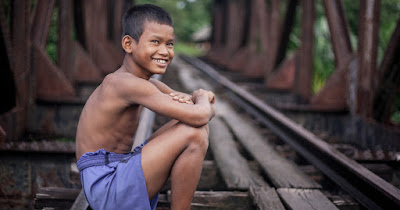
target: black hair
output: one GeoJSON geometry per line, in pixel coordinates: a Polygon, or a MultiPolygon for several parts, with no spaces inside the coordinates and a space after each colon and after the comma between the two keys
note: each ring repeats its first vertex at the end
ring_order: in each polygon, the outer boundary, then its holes
{"type": "Polygon", "coordinates": [[[141,35],[142,35],[144,28],[144,24],[146,21],[159,23],[160,24],[164,24],[173,27],[173,23],[171,18],[169,14],[163,9],[157,6],[149,4],[144,4],[142,5],[138,5],[134,6],[127,11],[124,16],[122,20],[122,26],[123,32],[122,37],[126,35],[130,36],[138,42],[141,35]]]}

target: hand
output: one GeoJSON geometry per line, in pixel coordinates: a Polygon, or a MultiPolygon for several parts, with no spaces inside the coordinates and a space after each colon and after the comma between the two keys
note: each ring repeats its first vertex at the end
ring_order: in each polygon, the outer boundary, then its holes
{"type": "Polygon", "coordinates": [[[172,99],[181,103],[192,104],[194,104],[192,100],[192,96],[191,96],[187,94],[178,92],[174,92],[169,94],[172,98],[172,99]]]}
{"type": "Polygon", "coordinates": [[[198,90],[197,90],[193,92],[192,101],[195,102],[196,102],[197,98],[202,95],[206,95],[208,98],[209,103],[214,104],[215,102],[215,95],[212,91],[202,90],[204,89],[200,89],[198,90]]]}

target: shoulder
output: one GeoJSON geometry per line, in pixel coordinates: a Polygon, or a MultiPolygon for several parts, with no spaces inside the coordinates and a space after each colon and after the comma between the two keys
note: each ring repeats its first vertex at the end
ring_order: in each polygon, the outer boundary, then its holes
{"type": "Polygon", "coordinates": [[[123,72],[115,72],[107,75],[104,79],[102,83],[102,87],[103,91],[108,92],[112,92],[112,94],[125,99],[131,100],[136,97],[143,97],[141,96],[152,94],[153,92],[158,90],[155,85],[151,82],[147,80],[137,77],[129,73],[123,72]]]}

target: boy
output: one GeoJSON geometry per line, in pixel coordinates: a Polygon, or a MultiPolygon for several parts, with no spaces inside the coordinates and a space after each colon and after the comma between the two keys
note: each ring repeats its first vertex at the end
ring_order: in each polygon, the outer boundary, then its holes
{"type": "Polygon", "coordinates": [[[123,64],[117,71],[106,76],[87,101],[82,111],[77,130],[76,143],[76,149],[77,163],[81,176],[82,185],[89,204],[94,209],[156,209],[158,193],[165,183],[168,177],[171,176],[171,209],[189,209],[196,188],[200,177],[202,165],[208,145],[208,123],[214,115],[213,104],[215,100],[214,93],[202,89],[195,91],[190,95],[174,91],[162,82],[149,78],[154,74],[163,74],[174,56],[173,48],[174,38],[173,25],[169,14],[162,9],[152,5],[138,5],[128,10],[123,19],[123,31],[122,46],[125,52],[123,64]],[[137,128],[142,107],[146,107],[155,112],[173,119],[154,133],[145,143],[131,151],[133,137],[137,128]]]}

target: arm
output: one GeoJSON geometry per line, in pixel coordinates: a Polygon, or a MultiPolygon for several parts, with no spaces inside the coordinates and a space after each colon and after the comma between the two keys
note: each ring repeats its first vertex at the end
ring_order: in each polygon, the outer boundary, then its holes
{"type": "Polygon", "coordinates": [[[171,96],[162,92],[158,87],[151,82],[139,78],[133,77],[127,78],[125,77],[120,79],[115,87],[120,97],[129,103],[142,105],[157,113],[171,118],[195,127],[204,126],[214,115],[214,111],[211,103],[210,103],[208,91],[202,90],[196,91],[192,94],[195,99],[193,104],[180,103],[171,99],[171,96]]]}
{"type": "Polygon", "coordinates": [[[162,93],[169,94],[174,92],[178,92],[172,89],[164,83],[158,80],[151,78],[150,77],[149,82],[150,82],[159,89],[162,93]]]}
{"type": "Polygon", "coordinates": [[[192,97],[191,95],[187,94],[182,92],[176,91],[172,89],[164,83],[158,80],[151,78],[148,80],[159,89],[162,93],[169,94],[173,99],[182,103],[193,104],[192,97]]]}

